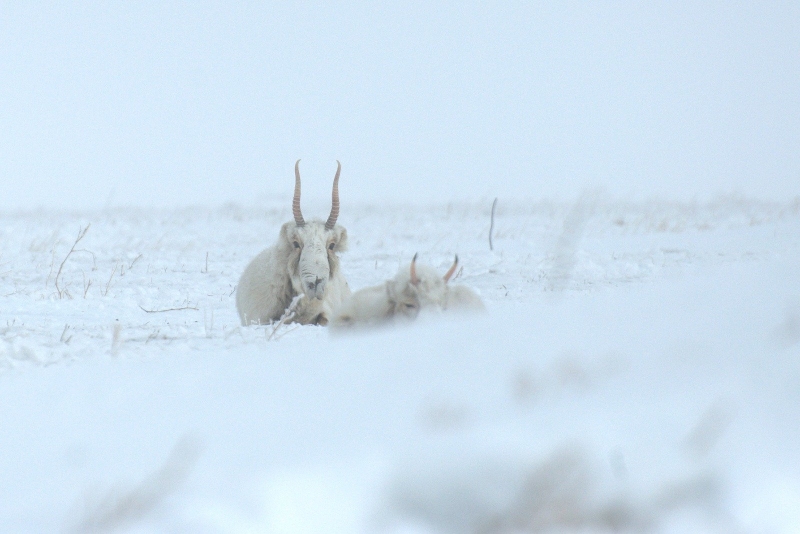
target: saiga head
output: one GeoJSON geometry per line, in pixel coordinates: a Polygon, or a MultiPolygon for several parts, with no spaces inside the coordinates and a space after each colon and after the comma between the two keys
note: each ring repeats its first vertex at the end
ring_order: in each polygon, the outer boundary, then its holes
{"type": "Polygon", "coordinates": [[[458,264],[458,255],[453,264],[444,276],[440,276],[433,268],[423,265],[416,265],[417,254],[416,253],[408,269],[401,271],[387,286],[389,297],[394,306],[394,315],[404,315],[411,318],[416,317],[421,309],[435,309],[440,311],[444,308],[447,295],[447,283],[452,276],[458,264]]]}
{"type": "Polygon", "coordinates": [[[339,268],[338,252],[346,250],[347,244],[347,230],[336,223],[339,212],[339,203],[338,182],[342,165],[337,160],[337,169],[333,183],[332,208],[328,219],[324,222],[317,220],[305,221],[300,208],[301,184],[298,159],[295,166],[296,183],[292,207],[293,211],[294,221],[285,223],[281,229],[281,245],[286,248],[289,259],[287,267],[294,291],[298,294],[304,293],[309,299],[323,299],[327,283],[339,268]]]}

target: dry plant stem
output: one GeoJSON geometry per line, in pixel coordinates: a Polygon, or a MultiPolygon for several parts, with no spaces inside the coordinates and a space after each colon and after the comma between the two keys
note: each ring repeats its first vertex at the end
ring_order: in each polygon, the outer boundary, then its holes
{"type": "Polygon", "coordinates": [[[115,264],[108,281],[105,287],[105,291],[103,292],[103,296],[107,296],[110,286],[111,282],[116,271],[118,266],[115,264]]]}
{"type": "Polygon", "coordinates": [[[204,309],[204,326],[206,337],[210,339],[213,335],[214,321],[214,312],[215,311],[211,310],[210,325],[207,317],[206,309],[204,309]]]}
{"type": "Polygon", "coordinates": [[[145,342],[146,345],[149,341],[156,339],[156,338],[160,332],[160,329],[156,329],[154,332],[149,335],[145,342]]]}
{"type": "Polygon", "coordinates": [[[116,322],[113,328],[112,339],[111,354],[115,356],[118,354],[119,350],[122,340],[121,335],[122,327],[120,323],[116,322]]]}
{"type": "Polygon", "coordinates": [[[294,317],[296,308],[300,300],[305,294],[299,294],[293,298],[289,306],[288,306],[278,322],[274,326],[271,333],[267,339],[268,341],[272,340],[276,333],[278,329],[289,321],[294,317]]]}
{"type": "Polygon", "coordinates": [[[276,341],[280,339],[286,335],[287,334],[299,328],[301,325],[298,323],[293,327],[286,330],[274,338],[276,341]]]}
{"type": "Polygon", "coordinates": [[[147,313],[159,313],[172,311],[195,310],[199,310],[199,308],[191,306],[186,306],[182,307],[165,309],[157,310],[148,310],[140,305],[139,306],[141,310],[147,313]]]}
{"type": "Polygon", "coordinates": [[[127,488],[119,487],[110,490],[95,502],[88,501],[83,518],[73,531],[81,534],[115,532],[129,527],[146,525],[147,518],[169,495],[174,494],[188,476],[200,454],[200,448],[188,437],[183,437],[174,447],[165,461],[159,468],[137,484],[127,488]]]}
{"type": "Polygon", "coordinates": [[[491,214],[491,220],[489,234],[489,241],[490,251],[493,251],[493,240],[492,233],[493,235],[494,222],[496,206],[498,198],[496,197],[492,203],[491,214]]]}
{"type": "Polygon", "coordinates": [[[82,270],[84,290],[83,294],[83,298],[86,299],[88,291],[92,284],[92,280],[88,278],[88,283],[85,274],[82,270]]]}
{"type": "Polygon", "coordinates": [[[64,329],[60,338],[60,341],[65,343],[69,341],[70,338],[71,340],[71,336],[65,340],[65,337],[67,332],[69,328],[69,324],[65,324],[65,325],[64,329]]]}
{"type": "Polygon", "coordinates": [[[45,287],[46,289],[52,276],[55,262],[55,253],[56,255],[55,245],[54,245],[52,250],[51,257],[51,262],[49,271],[47,279],[46,280],[45,287]]]}
{"type": "Polygon", "coordinates": [[[140,253],[130,264],[128,267],[129,272],[130,271],[139,259],[143,257],[143,254],[140,253]]]}
{"type": "Polygon", "coordinates": [[[91,225],[89,223],[84,229],[80,229],[77,237],[71,248],[64,259],[61,263],[57,272],[55,279],[55,284],[56,288],[59,298],[63,298],[64,293],[66,289],[59,288],[59,278],[66,262],[72,253],[74,252],[77,245],[83,238],[86,234],[91,225]]]}

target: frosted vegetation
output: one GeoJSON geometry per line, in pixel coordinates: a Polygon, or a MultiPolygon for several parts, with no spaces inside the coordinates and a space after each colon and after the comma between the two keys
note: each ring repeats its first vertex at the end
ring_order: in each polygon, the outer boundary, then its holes
{"type": "Polygon", "coordinates": [[[275,241],[281,224],[291,219],[290,205],[210,209],[0,212],[0,530],[6,532],[321,532],[390,533],[671,532],[796,532],[800,525],[800,221],[800,202],[766,203],[730,197],[703,204],[657,201],[626,204],[589,192],[573,204],[500,200],[489,250],[490,204],[343,205],[339,222],[348,229],[350,245],[340,260],[352,290],[387,281],[417,253],[442,274],[459,255],[459,267],[451,281],[478,290],[489,312],[477,317],[423,317],[407,326],[333,338],[322,326],[285,324],[241,327],[235,305],[235,284],[250,259],[275,241]]]}

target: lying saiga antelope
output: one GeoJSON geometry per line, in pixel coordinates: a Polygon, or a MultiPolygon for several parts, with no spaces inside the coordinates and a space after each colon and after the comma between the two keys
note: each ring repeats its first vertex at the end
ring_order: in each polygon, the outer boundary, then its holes
{"type": "Polygon", "coordinates": [[[295,187],[292,209],[294,220],[282,224],[277,243],[258,254],[247,266],[238,283],[236,297],[237,310],[243,325],[264,324],[280,319],[295,297],[302,295],[297,303],[291,321],[303,324],[313,324],[326,325],[332,315],[332,311],[351,294],[346,280],[341,271],[338,253],[346,250],[348,240],[346,229],[337,224],[339,209],[338,183],[342,165],[337,161],[337,170],[333,181],[332,208],[327,221],[313,220],[305,221],[300,208],[301,182],[298,159],[295,166],[295,187]]]}
{"type": "Polygon", "coordinates": [[[470,312],[485,311],[485,307],[479,296],[467,286],[456,284],[447,284],[458,266],[458,257],[444,276],[440,276],[434,268],[424,265],[416,265],[416,253],[410,265],[401,269],[394,278],[380,285],[364,288],[356,292],[336,309],[331,325],[337,328],[384,325],[397,318],[415,319],[421,310],[432,310],[446,312],[470,312]]]}

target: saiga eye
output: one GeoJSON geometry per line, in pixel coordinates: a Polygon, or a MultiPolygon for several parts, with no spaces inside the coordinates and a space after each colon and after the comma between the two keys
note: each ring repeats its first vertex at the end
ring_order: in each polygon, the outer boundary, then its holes
{"type": "Polygon", "coordinates": [[[300,247],[300,245],[298,241],[294,241],[293,243],[294,247],[299,249],[300,247]]]}
{"type": "Polygon", "coordinates": [[[332,251],[335,247],[335,243],[330,243],[328,247],[328,249],[332,251]]]}

